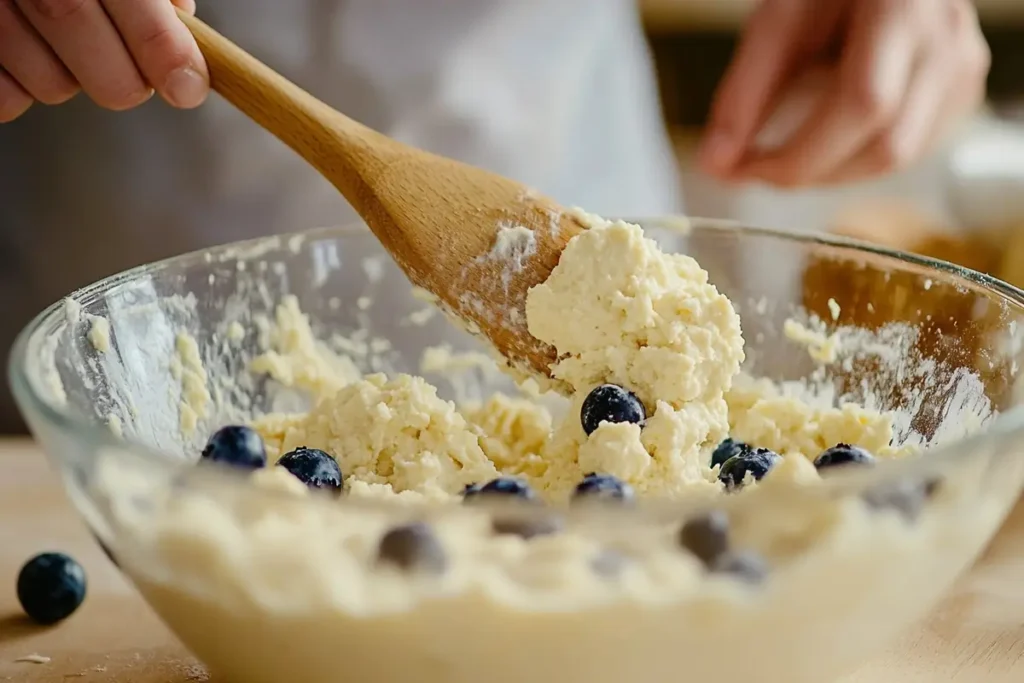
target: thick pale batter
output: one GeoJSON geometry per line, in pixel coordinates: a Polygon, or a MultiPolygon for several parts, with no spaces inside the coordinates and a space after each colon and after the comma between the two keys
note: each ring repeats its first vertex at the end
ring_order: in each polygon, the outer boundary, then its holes
{"type": "Polygon", "coordinates": [[[279,311],[277,336],[288,343],[283,353],[274,351],[255,361],[255,367],[284,382],[314,391],[315,407],[305,415],[270,415],[254,423],[266,442],[271,460],[301,445],[333,453],[355,492],[415,492],[434,498],[452,498],[467,486],[507,474],[520,476],[547,499],[564,501],[587,472],[600,472],[617,476],[643,494],[676,497],[718,493],[721,488],[709,464],[710,451],[729,434],[783,454],[813,459],[823,450],[838,443],[855,443],[882,457],[891,456],[892,418],[851,405],[821,408],[777,395],[772,386],[737,378],[744,353],[739,318],[729,301],[708,282],[707,274],[690,256],[663,253],[634,225],[585,216],[593,228],[570,242],[549,280],[531,291],[526,304],[530,332],[557,349],[560,359],[552,373],[574,389],[565,418],[553,426],[549,410],[535,402],[498,395],[480,406],[456,406],[438,397],[435,389],[419,377],[375,375],[356,379],[348,367],[340,377],[324,366],[295,300],[287,298],[279,311]],[[608,382],[629,388],[643,401],[649,416],[643,429],[631,423],[604,423],[587,437],[578,418],[584,400],[594,387],[608,382]]]}
{"type": "MultiPolygon", "coordinates": [[[[592,227],[571,241],[547,282],[531,290],[526,306],[529,330],[560,353],[552,373],[574,389],[558,416],[529,398],[496,396],[480,404],[455,406],[419,376],[359,376],[352,364],[325,354],[293,298],[282,301],[269,337],[271,348],[251,368],[311,394],[314,406],[305,414],[264,416],[254,421],[271,463],[299,446],[320,449],[335,457],[345,478],[341,503],[312,491],[281,466],[258,470],[251,476],[266,498],[158,485],[113,466],[103,473],[118,496],[112,505],[127,569],[162,616],[206,662],[231,679],[249,683],[419,680],[429,683],[552,681],[571,683],[767,680],[801,683],[839,672],[911,621],[981,547],[974,530],[1002,515],[1000,504],[960,506],[973,482],[941,483],[936,490],[910,482],[901,493],[868,499],[830,494],[812,461],[837,443],[852,444],[880,458],[901,457],[914,449],[892,445],[894,416],[852,405],[806,403],[776,385],[742,376],[743,344],[738,314],[692,258],[662,253],[635,225],[584,216],[592,227]],[[779,454],[763,479],[726,492],[711,453],[728,436],[779,454]],[[592,389],[607,382],[626,388],[639,398],[647,415],[644,424],[602,422],[588,437],[580,423],[581,408],[592,389]],[[644,499],[669,499],[672,506],[568,506],[574,488],[592,471],[615,476],[644,499]],[[486,505],[457,504],[465,487],[485,484],[502,475],[518,477],[546,503],[495,510],[486,505]],[[724,522],[702,517],[710,505],[722,511],[724,522]],[[723,523],[725,536],[708,536],[705,527],[723,523]],[[139,496],[152,503],[143,513],[133,503],[139,496]]],[[[182,342],[181,378],[199,377],[182,342]]]]}

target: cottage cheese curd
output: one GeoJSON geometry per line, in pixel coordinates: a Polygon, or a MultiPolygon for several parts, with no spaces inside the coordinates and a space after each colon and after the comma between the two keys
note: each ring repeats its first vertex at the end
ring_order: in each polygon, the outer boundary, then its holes
{"type": "Polygon", "coordinates": [[[217,674],[246,683],[421,680],[427,683],[554,681],[565,683],[776,680],[797,683],[831,677],[908,625],[980,549],[977,525],[997,523],[1002,504],[961,506],[979,484],[982,469],[929,487],[920,481],[867,498],[830,493],[812,460],[839,442],[856,445],[883,459],[906,456],[914,449],[892,443],[894,416],[859,406],[814,403],[742,374],[743,344],[738,314],[692,257],[664,253],[634,225],[585,216],[591,227],[570,242],[547,282],[530,291],[526,308],[529,331],[559,351],[552,374],[573,389],[566,408],[557,414],[532,399],[499,395],[477,404],[455,406],[419,376],[360,375],[350,363],[324,356],[294,298],[281,301],[268,352],[253,362],[251,370],[310,393],[314,406],[306,413],[265,415],[251,424],[263,437],[271,464],[297,446],[321,449],[338,459],[346,493],[338,500],[309,489],[282,467],[268,467],[251,475],[264,495],[219,486],[215,476],[205,485],[169,486],[111,465],[99,473],[118,497],[110,503],[125,567],[161,616],[217,674]],[[738,491],[726,493],[711,453],[726,436],[778,453],[777,464],[757,483],[749,473],[738,491]],[[643,403],[646,423],[604,422],[588,436],[579,422],[582,403],[595,387],[607,383],[626,387],[643,403]],[[591,472],[604,473],[631,487],[646,504],[572,504],[574,488],[591,472]],[[542,504],[460,504],[464,488],[514,476],[538,494],[542,504]],[[718,557],[705,556],[714,544],[723,544],[718,557]]]}

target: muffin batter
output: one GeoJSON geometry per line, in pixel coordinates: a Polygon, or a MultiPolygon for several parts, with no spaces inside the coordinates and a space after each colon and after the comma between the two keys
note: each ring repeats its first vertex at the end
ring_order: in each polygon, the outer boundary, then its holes
{"type": "MultiPolygon", "coordinates": [[[[838,443],[857,444],[883,457],[891,456],[892,417],[851,405],[821,408],[777,395],[769,385],[736,380],[744,354],[738,314],[694,260],[686,255],[663,253],[634,225],[585,216],[592,228],[570,242],[548,281],[530,291],[527,302],[529,332],[557,349],[560,359],[551,372],[574,389],[567,410],[552,432],[553,416],[539,403],[497,395],[482,405],[458,407],[438,397],[436,390],[419,377],[374,375],[360,378],[309,373],[311,343],[291,344],[292,353],[270,352],[254,364],[287,385],[300,376],[317,377],[304,385],[314,391],[315,405],[307,415],[270,415],[255,422],[272,460],[300,445],[320,449],[337,457],[350,489],[388,493],[413,492],[441,500],[460,494],[467,485],[489,481],[503,474],[521,476],[546,499],[564,501],[587,472],[612,474],[643,494],[674,497],[717,493],[720,487],[708,461],[712,449],[729,434],[786,455],[813,459],[823,450],[838,443]],[[645,425],[605,422],[587,437],[579,420],[582,403],[595,387],[607,383],[626,387],[640,398],[648,415],[645,425]]],[[[279,338],[313,340],[295,300],[286,299],[277,317],[279,338]]]]}
{"type": "Polygon", "coordinates": [[[325,355],[293,298],[281,301],[267,351],[250,368],[311,395],[309,412],[267,415],[253,420],[270,465],[249,475],[264,494],[232,486],[200,467],[175,476],[196,477],[195,486],[168,486],[112,461],[100,469],[100,488],[108,493],[123,565],[161,615],[215,672],[247,683],[403,680],[595,683],[628,680],[756,680],[762,671],[783,672],[788,683],[808,682],[840,670],[908,624],[981,547],[971,529],[999,518],[1004,509],[973,502],[969,516],[959,504],[973,480],[910,482],[862,497],[837,495],[821,483],[828,460],[862,462],[911,455],[912,447],[893,444],[895,416],[854,405],[800,400],[780,387],[742,375],[743,345],[738,314],[692,257],[662,253],[638,226],[583,215],[591,227],[572,240],[547,282],[531,290],[527,303],[528,330],[560,353],[552,374],[573,388],[563,412],[527,398],[496,395],[478,405],[455,405],[419,376],[359,375],[352,364],[325,355]],[[339,464],[345,493],[307,486],[294,463],[301,449],[319,449],[339,464]],[[645,419],[601,421],[585,432],[588,396],[609,384],[645,419]],[[726,437],[764,450],[753,460],[721,459],[726,437]],[[817,626],[821,618],[846,618],[845,639],[817,626]],[[607,505],[583,505],[582,490],[603,492],[607,505]],[[856,617],[889,612],[884,625],[856,617]],[[897,569],[904,581],[897,587],[885,575],[897,569]],[[522,505],[532,491],[543,503],[522,505]],[[648,504],[629,505],[633,492],[648,504]],[[781,631],[792,649],[779,648],[781,631]]]}

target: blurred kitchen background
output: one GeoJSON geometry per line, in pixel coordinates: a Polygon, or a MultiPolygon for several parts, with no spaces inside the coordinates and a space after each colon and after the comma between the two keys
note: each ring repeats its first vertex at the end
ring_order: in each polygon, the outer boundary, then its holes
{"type": "Polygon", "coordinates": [[[947,147],[909,171],[874,182],[827,190],[785,193],[762,187],[727,188],[694,172],[691,158],[716,85],[730,60],[741,26],[757,0],[639,0],[657,67],[665,115],[683,167],[688,214],[721,217],[777,227],[812,231],[841,227],[847,232],[869,231],[882,237],[910,222],[915,229],[902,230],[902,238],[911,242],[895,245],[919,251],[912,242],[927,227],[927,231],[1003,230],[1019,222],[1024,230],[1024,0],[976,0],[993,55],[988,110],[964,128],[947,147]]]}

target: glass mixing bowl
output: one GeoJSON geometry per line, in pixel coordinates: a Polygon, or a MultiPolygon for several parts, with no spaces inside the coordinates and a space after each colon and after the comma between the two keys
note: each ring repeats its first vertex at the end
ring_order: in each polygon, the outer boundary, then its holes
{"type": "MultiPolygon", "coordinates": [[[[216,674],[245,683],[363,681],[598,683],[605,681],[780,681],[795,683],[828,681],[878,651],[931,608],[992,537],[1020,493],[1024,472],[1024,434],[1019,389],[1020,324],[1024,294],[1000,281],[947,264],[856,243],[699,220],[640,220],[664,249],[693,255],[740,311],[747,347],[745,371],[820,401],[851,400],[896,414],[895,442],[928,444],[922,455],[851,469],[803,485],[753,486],[737,495],[626,506],[446,505],[304,495],[194,463],[208,435],[223,424],[307,406],[308,396],[252,372],[251,361],[269,347],[303,343],[273,327],[283,297],[294,296],[321,342],[294,379],[299,388],[317,380],[319,363],[338,364],[345,355],[362,371],[419,372],[424,350],[446,344],[455,361],[482,346],[426,308],[365,228],[328,229],[225,246],[138,268],[83,289],[41,314],[22,334],[12,355],[11,376],[18,403],[90,528],[165,622],[216,674]],[[757,583],[710,573],[673,545],[682,522],[707,513],[711,504],[732,520],[734,540],[766,560],[769,574],[757,583]],[[375,561],[377,543],[388,527],[423,520],[439,531],[441,550],[426,543],[426,556],[448,566],[440,575],[403,572],[375,561]],[[555,524],[559,532],[492,539],[482,530],[501,515],[524,528],[555,524]]],[[[509,380],[470,361],[422,373],[447,398],[464,402],[514,388],[509,380]]]]}

